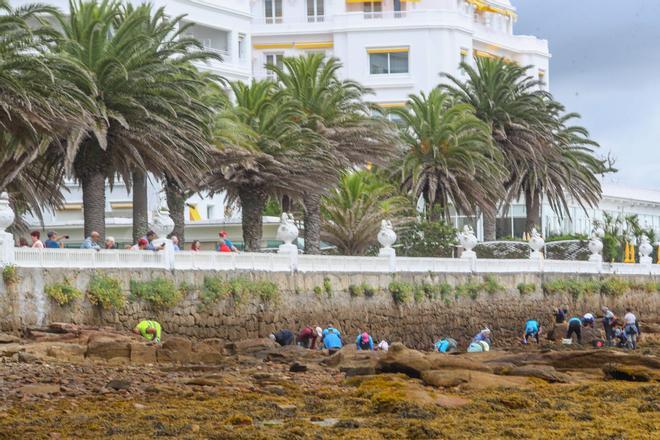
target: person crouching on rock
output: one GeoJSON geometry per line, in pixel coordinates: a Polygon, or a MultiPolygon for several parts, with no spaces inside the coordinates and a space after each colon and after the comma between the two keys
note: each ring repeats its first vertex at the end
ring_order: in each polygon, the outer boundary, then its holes
{"type": "Polygon", "coordinates": [[[564,306],[565,307],[558,307],[553,313],[553,314],[555,318],[555,323],[560,324],[566,321],[566,317],[568,314],[568,308],[564,306]]]}
{"type": "Polygon", "coordinates": [[[160,344],[161,340],[161,325],[157,321],[149,320],[143,320],[136,325],[133,329],[133,333],[140,335],[144,338],[151,343],[160,344]]]}
{"type": "Polygon", "coordinates": [[[322,340],[323,348],[328,349],[329,353],[332,354],[342,348],[343,342],[341,337],[341,333],[335,327],[329,326],[324,330],[322,332],[322,340]]]}
{"type": "Polygon", "coordinates": [[[374,350],[374,346],[372,337],[366,332],[365,332],[361,334],[356,338],[356,346],[358,351],[363,350],[367,350],[372,351],[374,350]]]}
{"type": "Polygon", "coordinates": [[[487,342],[488,346],[492,345],[492,341],[491,330],[487,328],[483,329],[479,333],[474,336],[471,342],[477,342],[475,343],[482,342],[482,341],[487,342]]]}
{"type": "Polygon", "coordinates": [[[316,345],[317,338],[322,337],[322,330],[319,326],[314,329],[308,326],[302,329],[299,334],[297,338],[297,344],[305,348],[311,349],[315,349],[316,345]]]}
{"type": "Polygon", "coordinates": [[[457,344],[455,340],[451,338],[447,337],[435,342],[434,347],[434,351],[442,353],[454,352],[457,348],[457,344]]]}
{"type": "Polygon", "coordinates": [[[289,329],[283,329],[273,334],[269,334],[269,338],[277,343],[281,346],[293,345],[295,341],[295,336],[289,329]]]}
{"type": "Polygon", "coordinates": [[[538,345],[539,341],[539,337],[542,329],[537,320],[531,319],[533,320],[528,320],[525,324],[525,331],[523,339],[523,344],[528,344],[530,337],[534,337],[538,345]]]}
{"type": "Polygon", "coordinates": [[[577,338],[578,343],[581,344],[582,342],[582,320],[578,317],[572,317],[568,322],[568,328],[566,336],[566,339],[572,339],[572,335],[575,334],[577,338]]]}

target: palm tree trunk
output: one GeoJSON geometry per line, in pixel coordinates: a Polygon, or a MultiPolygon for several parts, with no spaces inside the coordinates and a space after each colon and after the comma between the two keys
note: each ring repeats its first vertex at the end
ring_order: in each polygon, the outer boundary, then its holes
{"type": "Polygon", "coordinates": [[[525,192],[526,216],[526,232],[530,233],[532,229],[536,227],[540,234],[541,225],[540,210],[540,194],[536,191],[533,192],[527,189],[525,192]]]}
{"type": "Polygon", "coordinates": [[[244,247],[245,251],[250,252],[257,252],[261,250],[261,242],[263,231],[262,213],[268,199],[267,194],[260,190],[252,188],[245,188],[238,191],[239,197],[241,204],[244,247]]]}
{"type": "Polygon", "coordinates": [[[92,231],[98,232],[103,240],[105,237],[105,177],[101,172],[92,170],[82,175],[81,179],[83,206],[84,228],[84,236],[89,237],[92,231]]]}
{"type": "Polygon", "coordinates": [[[133,242],[136,243],[141,237],[145,236],[149,228],[148,221],[148,206],[147,183],[147,178],[146,173],[142,170],[135,170],[132,172],[133,190],[133,242]]]}
{"type": "Polygon", "coordinates": [[[485,210],[483,213],[483,223],[484,237],[484,241],[492,241],[496,240],[496,220],[497,212],[496,208],[491,210],[485,210]]]}
{"type": "Polygon", "coordinates": [[[182,247],[185,241],[184,232],[185,234],[185,203],[186,197],[177,184],[172,179],[166,178],[165,184],[165,188],[168,208],[170,212],[170,216],[174,222],[174,228],[172,234],[177,236],[182,247]]]}
{"type": "Polygon", "coordinates": [[[304,250],[305,254],[320,254],[320,227],[321,223],[320,204],[320,194],[307,193],[303,195],[303,202],[305,211],[304,218],[304,250]]]}

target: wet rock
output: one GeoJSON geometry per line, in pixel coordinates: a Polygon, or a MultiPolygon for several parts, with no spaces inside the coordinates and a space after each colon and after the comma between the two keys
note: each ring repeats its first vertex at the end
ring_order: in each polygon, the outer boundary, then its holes
{"type": "Polygon", "coordinates": [[[177,337],[168,337],[163,344],[161,349],[157,350],[157,359],[159,363],[178,362],[183,363],[191,361],[192,345],[191,341],[185,338],[177,337]]]}
{"type": "Polygon", "coordinates": [[[21,339],[13,335],[2,333],[0,333],[0,344],[19,343],[21,339]]]}
{"type": "Polygon", "coordinates": [[[297,362],[294,362],[294,363],[290,365],[289,371],[292,372],[304,372],[308,371],[308,365],[297,362]]]}
{"type": "Polygon", "coordinates": [[[556,371],[554,367],[547,365],[536,365],[532,364],[523,366],[515,367],[507,371],[507,375],[534,377],[542,379],[552,383],[568,383],[571,378],[567,375],[556,371]]]}
{"type": "Polygon", "coordinates": [[[421,380],[427,385],[444,388],[448,388],[455,387],[470,381],[470,375],[468,372],[447,370],[428,370],[421,373],[421,380]]]}
{"type": "Polygon", "coordinates": [[[206,339],[193,344],[191,358],[192,362],[198,362],[206,364],[221,364],[224,360],[224,350],[222,341],[218,339],[206,339]]]}
{"type": "Polygon", "coordinates": [[[21,345],[17,343],[8,343],[10,344],[6,344],[0,345],[0,357],[11,357],[15,355],[19,352],[25,350],[24,346],[21,345]]]}
{"type": "Polygon", "coordinates": [[[269,385],[264,387],[264,391],[268,393],[280,396],[282,396],[286,394],[286,390],[283,386],[277,385],[269,385]]]}
{"type": "Polygon", "coordinates": [[[60,386],[55,384],[44,384],[40,383],[38,384],[34,384],[24,385],[18,388],[17,392],[21,393],[24,395],[44,395],[58,393],[60,392],[60,386]]]}
{"type": "Polygon", "coordinates": [[[372,375],[376,373],[376,368],[372,365],[346,365],[339,368],[340,372],[345,373],[346,377],[361,376],[372,375]]]}
{"type": "Polygon", "coordinates": [[[276,404],[276,408],[278,412],[278,414],[282,417],[293,417],[297,414],[297,409],[296,405],[284,404],[276,404]]]}
{"type": "Polygon", "coordinates": [[[197,377],[186,380],[184,383],[188,385],[207,386],[217,386],[221,384],[221,383],[216,380],[211,379],[202,377],[197,377]]]}
{"type": "Polygon", "coordinates": [[[351,419],[341,419],[333,426],[337,428],[350,429],[357,429],[361,426],[359,422],[355,420],[351,419]]]}
{"type": "Polygon", "coordinates": [[[648,368],[637,366],[631,366],[611,364],[603,368],[603,372],[605,373],[605,377],[611,379],[638,382],[660,381],[660,373],[656,370],[652,370],[648,368]]]}
{"type": "Polygon", "coordinates": [[[260,338],[258,339],[249,339],[237,342],[230,343],[225,345],[226,352],[231,355],[235,354],[244,355],[249,355],[257,357],[264,358],[271,353],[271,350],[278,348],[278,344],[269,338],[260,338]]]}
{"type": "Polygon", "coordinates": [[[130,356],[130,339],[128,338],[113,336],[95,336],[90,338],[87,348],[86,357],[94,359],[106,360],[110,360],[118,358],[126,360],[129,360],[130,356]]]}
{"type": "Polygon", "coordinates": [[[105,387],[111,389],[118,391],[121,390],[125,390],[129,389],[131,385],[130,382],[124,380],[116,379],[112,379],[107,383],[105,387]]]}
{"type": "Polygon", "coordinates": [[[138,342],[134,342],[130,344],[130,359],[131,363],[142,364],[153,364],[157,362],[157,352],[159,348],[155,345],[148,345],[144,343],[138,342]]]}
{"type": "Polygon", "coordinates": [[[38,357],[31,353],[25,352],[19,352],[18,355],[18,362],[25,363],[33,363],[39,361],[38,357]]]}
{"type": "Polygon", "coordinates": [[[406,348],[403,344],[395,343],[391,345],[387,355],[380,359],[375,370],[385,373],[403,373],[414,378],[420,378],[422,372],[431,369],[431,364],[424,354],[420,352],[406,348]]]}

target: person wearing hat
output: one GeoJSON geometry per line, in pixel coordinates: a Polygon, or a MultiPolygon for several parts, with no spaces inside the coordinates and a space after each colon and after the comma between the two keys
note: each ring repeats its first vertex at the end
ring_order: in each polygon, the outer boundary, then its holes
{"type": "Polygon", "coordinates": [[[365,350],[373,351],[374,349],[373,338],[366,332],[362,332],[356,339],[356,346],[358,351],[365,350]]]}
{"type": "Polygon", "coordinates": [[[223,245],[227,247],[228,248],[230,252],[238,252],[238,249],[233,245],[232,241],[228,239],[228,233],[224,230],[223,230],[219,232],[220,242],[216,250],[220,252],[225,252],[227,251],[223,250],[223,245]]]}
{"type": "Polygon", "coordinates": [[[295,336],[290,330],[286,329],[282,329],[275,333],[269,335],[270,339],[277,343],[281,346],[293,345],[295,341],[295,336]]]}
{"type": "Polygon", "coordinates": [[[147,239],[143,238],[142,238],[138,240],[137,244],[133,245],[130,249],[131,250],[147,250],[148,247],[148,243],[147,239]]]}
{"type": "Polygon", "coordinates": [[[492,345],[491,332],[490,328],[485,328],[482,330],[477,334],[473,337],[472,342],[479,342],[483,341],[487,342],[489,346],[492,345]]]}
{"type": "Polygon", "coordinates": [[[317,339],[322,337],[322,329],[319,327],[313,328],[309,326],[305,326],[300,332],[297,338],[297,344],[305,348],[312,349],[312,350],[316,348],[316,343],[317,339]]]}

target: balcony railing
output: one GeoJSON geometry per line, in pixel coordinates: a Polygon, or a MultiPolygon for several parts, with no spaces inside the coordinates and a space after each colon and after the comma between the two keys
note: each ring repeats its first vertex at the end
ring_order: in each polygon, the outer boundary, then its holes
{"type": "Polygon", "coordinates": [[[184,251],[169,253],[165,252],[118,250],[54,249],[15,248],[13,264],[20,267],[39,268],[152,268],[183,270],[249,271],[286,272],[296,270],[302,272],[322,272],[379,273],[403,272],[424,273],[563,273],[586,274],[660,275],[660,265],[626,264],[621,263],[603,264],[586,261],[527,259],[462,259],[458,258],[362,257],[316,255],[300,255],[293,260],[290,255],[259,253],[223,253],[208,251],[184,251]]]}

